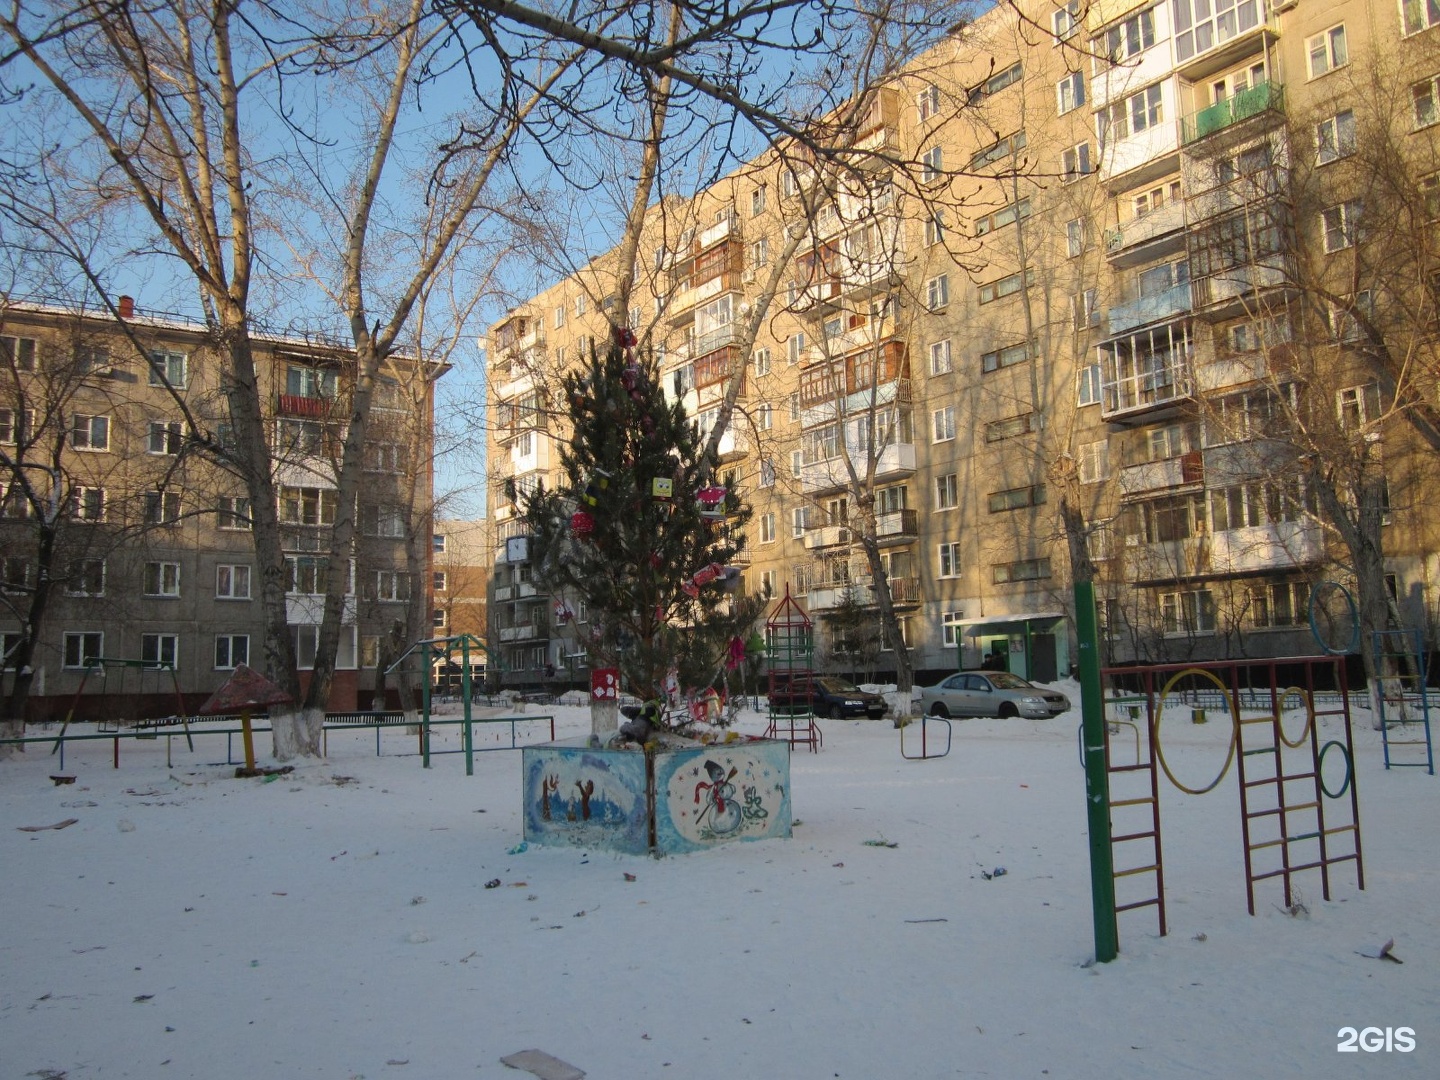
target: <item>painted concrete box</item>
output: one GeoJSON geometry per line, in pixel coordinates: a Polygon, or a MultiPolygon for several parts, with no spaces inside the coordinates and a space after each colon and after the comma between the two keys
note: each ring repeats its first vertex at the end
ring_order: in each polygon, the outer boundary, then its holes
{"type": "Polygon", "coordinates": [[[791,836],[790,747],[786,742],[748,738],[708,745],[676,738],[650,752],[590,746],[584,737],[523,747],[524,839],[532,843],[591,847],[635,854],[693,852],[731,841],[791,836]]]}

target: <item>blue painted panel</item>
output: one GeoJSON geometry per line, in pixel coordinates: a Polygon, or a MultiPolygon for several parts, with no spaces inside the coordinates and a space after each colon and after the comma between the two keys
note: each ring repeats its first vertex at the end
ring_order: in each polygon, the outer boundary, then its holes
{"type": "Polygon", "coordinates": [[[791,836],[792,817],[790,795],[790,744],[771,740],[742,740],[657,754],[655,765],[657,848],[670,853],[692,852],[735,840],[749,840],[791,836]]]}
{"type": "Polygon", "coordinates": [[[541,844],[584,846],[640,854],[648,852],[645,761],[643,753],[589,747],[584,739],[568,743],[554,743],[522,748],[524,839],[541,844]]]}

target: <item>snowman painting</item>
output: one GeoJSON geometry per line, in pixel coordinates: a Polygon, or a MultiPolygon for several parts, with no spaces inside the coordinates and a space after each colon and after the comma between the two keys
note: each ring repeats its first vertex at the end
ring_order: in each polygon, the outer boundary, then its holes
{"type": "Polygon", "coordinates": [[[722,836],[733,832],[739,828],[743,820],[742,805],[735,799],[735,786],[730,782],[739,770],[733,765],[727,774],[721,765],[712,760],[707,760],[703,765],[710,778],[709,782],[702,781],[696,784],[694,792],[694,803],[701,804],[702,791],[707,792],[704,806],[697,815],[697,823],[704,822],[708,815],[708,825],[715,835],[722,836]]]}

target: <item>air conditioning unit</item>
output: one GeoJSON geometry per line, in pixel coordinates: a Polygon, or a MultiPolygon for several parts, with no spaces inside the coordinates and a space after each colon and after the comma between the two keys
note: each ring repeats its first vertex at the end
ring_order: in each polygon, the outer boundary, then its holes
{"type": "Polygon", "coordinates": [[[1272,14],[1279,14],[1290,10],[1297,6],[1299,0],[1272,0],[1271,9],[1272,14]]]}
{"type": "Polygon", "coordinates": [[[740,277],[742,284],[752,284],[756,279],[756,271],[753,269],[744,269],[741,273],[740,277]]]}

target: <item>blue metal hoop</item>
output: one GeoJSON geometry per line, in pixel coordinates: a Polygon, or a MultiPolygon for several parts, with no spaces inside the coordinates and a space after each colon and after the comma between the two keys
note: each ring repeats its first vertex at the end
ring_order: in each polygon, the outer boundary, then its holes
{"type": "Polygon", "coordinates": [[[1308,608],[1309,623],[1312,635],[1324,653],[1328,655],[1346,655],[1359,650],[1361,637],[1361,629],[1357,606],[1349,591],[1340,583],[1333,581],[1324,581],[1315,586],[1310,596],[1308,608]],[[1344,597],[1349,613],[1352,633],[1349,643],[1343,648],[1332,648],[1321,635],[1316,621],[1317,599],[1326,588],[1336,590],[1344,597]]]}

